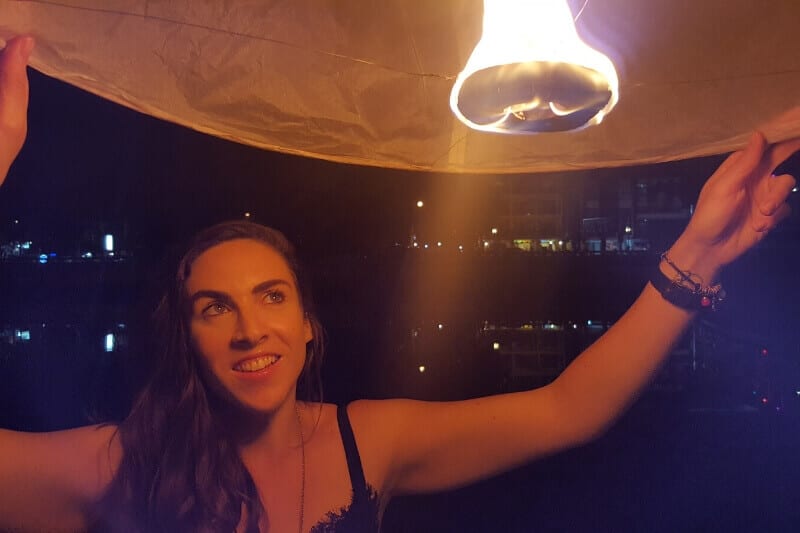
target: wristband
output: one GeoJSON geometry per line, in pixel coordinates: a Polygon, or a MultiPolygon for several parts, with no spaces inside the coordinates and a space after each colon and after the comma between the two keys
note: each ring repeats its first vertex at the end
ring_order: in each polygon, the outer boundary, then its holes
{"type": "Polygon", "coordinates": [[[675,270],[678,275],[673,280],[663,273],[661,269],[657,266],[650,278],[650,283],[662,296],[666,300],[676,306],[689,311],[706,310],[716,311],[720,303],[725,299],[726,293],[720,284],[705,287],[693,280],[690,274],[680,270],[664,253],[660,258],[675,270]]]}

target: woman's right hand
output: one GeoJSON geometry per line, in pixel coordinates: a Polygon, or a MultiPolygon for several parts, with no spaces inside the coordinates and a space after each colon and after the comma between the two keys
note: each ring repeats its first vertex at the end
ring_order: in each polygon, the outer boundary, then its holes
{"type": "Polygon", "coordinates": [[[21,149],[25,139],[27,131],[28,83],[26,67],[28,59],[34,46],[34,38],[27,36],[19,36],[10,40],[0,54],[0,186],[4,181],[11,165],[21,149]]]}

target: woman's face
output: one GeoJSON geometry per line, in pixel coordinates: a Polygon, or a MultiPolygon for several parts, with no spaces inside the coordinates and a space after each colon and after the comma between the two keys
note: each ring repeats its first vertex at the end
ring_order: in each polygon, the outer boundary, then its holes
{"type": "Polygon", "coordinates": [[[222,395],[248,408],[265,413],[273,412],[286,400],[295,394],[297,381],[305,363],[306,345],[312,338],[311,326],[304,314],[294,276],[282,256],[266,244],[251,239],[236,239],[216,245],[202,253],[193,263],[186,287],[191,309],[190,328],[193,344],[200,356],[209,382],[222,395]]]}

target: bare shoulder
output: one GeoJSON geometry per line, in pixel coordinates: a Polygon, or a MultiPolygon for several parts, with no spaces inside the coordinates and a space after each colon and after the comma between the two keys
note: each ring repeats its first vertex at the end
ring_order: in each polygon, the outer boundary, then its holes
{"type": "Polygon", "coordinates": [[[70,478],[75,480],[76,488],[91,498],[99,497],[111,480],[122,457],[122,449],[116,425],[94,425],[59,431],[40,434],[32,437],[38,441],[37,446],[42,447],[42,452],[60,450],[60,456],[68,461],[62,461],[56,452],[54,459],[59,466],[66,463],[63,467],[70,478]]]}
{"type": "Polygon", "coordinates": [[[354,402],[349,410],[360,449],[364,447],[383,477],[384,487],[391,495],[445,490],[479,480],[509,469],[547,453],[563,448],[567,439],[560,435],[559,414],[551,389],[545,387],[532,391],[447,402],[430,402],[404,399],[354,402]]]}
{"type": "Polygon", "coordinates": [[[385,400],[357,400],[348,405],[348,414],[354,426],[358,426],[371,433],[394,433],[397,429],[398,424],[404,420],[416,410],[425,408],[426,402],[403,399],[387,399],[385,400]]]}
{"type": "Polygon", "coordinates": [[[378,490],[384,501],[388,501],[394,493],[395,479],[398,468],[398,451],[403,445],[404,435],[407,431],[409,419],[417,402],[403,399],[391,399],[387,400],[357,400],[348,405],[347,410],[367,481],[378,490]]]}
{"type": "MultiPolygon", "coordinates": [[[[359,442],[359,448],[361,438],[379,438],[386,432],[390,432],[400,420],[406,418],[417,409],[424,408],[425,402],[398,399],[388,400],[357,400],[346,405],[348,417],[359,442]]],[[[338,417],[337,413],[339,406],[335,404],[303,402],[301,406],[302,417],[309,419],[303,423],[304,428],[308,425],[317,435],[339,439],[338,417]]]]}

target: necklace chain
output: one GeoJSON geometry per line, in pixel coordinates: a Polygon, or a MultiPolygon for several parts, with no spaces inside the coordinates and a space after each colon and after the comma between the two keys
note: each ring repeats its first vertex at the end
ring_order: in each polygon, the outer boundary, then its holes
{"type": "Polygon", "coordinates": [[[302,422],[297,404],[295,404],[295,409],[298,425],[298,432],[301,443],[301,484],[300,493],[299,516],[299,533],[303,533],[304,513],[305,482],[305,446],[302,422]]]}

